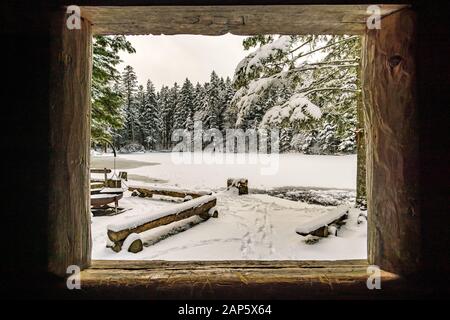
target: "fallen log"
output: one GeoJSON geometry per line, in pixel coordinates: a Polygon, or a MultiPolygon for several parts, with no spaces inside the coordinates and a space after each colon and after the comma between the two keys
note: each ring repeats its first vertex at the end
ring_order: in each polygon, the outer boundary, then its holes
{"type": "Polygon", "coordinates": [[[194,216],[178,221],[171,223],[171,224],[148,230],[139,234],[141,237],[144,246],[147,247],[155,244],[172,236],[190,229],[198,225],[207,221],[202,218],[198,216],[194,216]]]}
{"type": "Polygon", "coordinates": [[[334,224],[342,224],[343,221],[348,218],[348,214],[349,212],[348,208],[344,206],[340,206],[334,210],[327,213],[314,218],[300,226],[296,228],[296,233],[300,235],[305,236],[309,235],[321,237],[327,237],[329,233],[328,226],[334,224]]]}
{"type": "Polygon", "coordinates": [[[208,213],[210,217],[214,218],[218,218],[218,216],[219,212],[217,207],[212,207],[214,208],[209,209],[208,213]]]}
{"type": "Polygon", "coordinates": [[[122,249],[123,248],[129,252],[136,253],[137,253],[143,250],[143,243],[139,235],[135,233],[132,233],[125,239],[122,245],[122,249]]]}
{"type": "Polygon", "coordinates": [[[206,191],[202,190],[196,191],[187,190],[179,188],[168,187],[156,186],[147,186],[143,187],[133,186],[128,186],[128,190],[132,192],[137,191],[141,197],[152,197],[154,194],[159,195],[174,197],[183,198],[190,197],[193,199],[203,196],[207,195],[211,195],[213,193],[210,191],[206,191]]]}
{"type": "Polygon", "coordinates": [[[209,210],[215,206],[217,201],[215,196],[206,195],[195,199],[175,205],[172,207],[157,213],[151,214],[121,223],[108,225],[107,230],[107,234],[109,239],[114,242],[118,242],[123,240],[128,237],[131,233],[139,233],[148,230],[193,216],[197,215],[206,220],[210,218],[209,210]]]}
{"type": "Polygon", "coordinates": [[[90,171],[92,173],[110,173],[112,172],[111,169],[105,168],[100,169],[98,168],[91,168],[90,171]]]}

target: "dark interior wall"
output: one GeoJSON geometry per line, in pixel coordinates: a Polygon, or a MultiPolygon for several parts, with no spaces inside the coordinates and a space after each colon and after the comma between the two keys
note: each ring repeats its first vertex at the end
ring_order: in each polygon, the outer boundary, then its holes
{"type": "MultiPolygon", "coordinates": [[[[1,126],[3,167],[1,189],[2,196],[0,219],[4,243],[2,247],[1,269],[19,273],[25,270],[30,273],[46,270],[47,264],[47,244],[48,180],[49,146],[48,142],[49,126],[49,82],[50,42],[48,9],[35,3],[27,4],[16,2],[8,4],[2,1],[1,18],[2,60],[2,73],[5,81],[2,81],[1,126]]],[[[9,277],[4,277],[1,281],[7,281],[9,277]]]]}
{"type": "Polygon", "coordinates": [[[420,129],[420,159],[421,163],[420,182],[420,198],[422,214],[421,234],[420,234],[424,263],[429,276],[439,278],[435,283],[442,283],[442,275],[447,281],[442,285],[448,284],[450,269],[450,224],[449,187],[450,183],[449,136],[450,119],[449,115],[450,101],[450,3],[446,1],[429,1],[417,4],[418,18],[417,42],[418,48],[418,63],[417,68],[420,129]]]}

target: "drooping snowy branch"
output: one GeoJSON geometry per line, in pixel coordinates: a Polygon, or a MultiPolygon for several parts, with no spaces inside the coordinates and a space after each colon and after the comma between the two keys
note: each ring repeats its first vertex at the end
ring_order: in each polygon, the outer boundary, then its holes
{"type": "Polygon", "coordinates": [[[279,125],[286,121],[293,123],[301,121],[308,119],[318,119],[321,117],[322,113],[319,107],[311,102],[311,101],[302,94],[295,94],[289,98],[289,100],[282,105],[273,107],[267,111],[262,121],[261,126],[265,127],[269,127],[275,125],[279,125]]]}
{"type": "Polygon", "coordinates": [[[246,75],[252,72],[256,69],[262,66],[264,62],[271,58],[275,57],[277,54],[289,52],[292,44],[292,40],[290,36],[281,36],[276,40],[272,42],[262,46],[257,50],[249,55],[240,62],[237,67],[235,73],[244,72],[246,75]]]}
{"type": "Polygon", "coordinates": [[[356,102],[360,89],[358,85],[358,72],[360,65],[360,54],[361,44],[359,36],[309,36],[285,36],[251,37],[245,40],[244,48],[260,47],[243,59],[236,69],[233,84],[237,91],[232,100],[231,107],[236,113],[236,126],[242,128],[270,127],[282,130],[280,142],[285,144],[284,150],[290,150],[292,137],[296,134],[300,134],[300,148],[293,147],[302,152],[327,152],[350,152],[354,150],[356,142],[353,128],[356,122],[356,102]]]}

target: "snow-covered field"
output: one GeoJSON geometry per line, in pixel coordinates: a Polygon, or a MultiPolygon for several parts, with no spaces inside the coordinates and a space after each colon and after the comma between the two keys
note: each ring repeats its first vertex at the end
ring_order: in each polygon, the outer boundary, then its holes
{"type": "MultiPolygon", "coordinates": [[[[93,259],[202,260],[239,260],[243,259],[256,260],[311,260],[364,259],[367,251],[366,242],[366,223],[357,224],[357,220],[360,210],[352,209],[346,224],[338,232],[338,236],[329,236],[312,245],[304,242],[305,238],[295,233],[296,228],[316,217],[336,209],[331,205],[327,207],[282,199],[265,194],[252,194],[240,196],[231,191],[225,191],[226,179],[230,177],[248,177],[250,189],[270,189],[287,186],[344,189],[355,189],[356,156],[312,156],[296,154],[281,154],[278,174],[273,176],[262,176],[257,165],[242,164],[228,165],[173,165],[170,153],[148,153],[143,154],[118,155],[117,169],[126,168],[130,178],[129,184],[147,185],[154,184],[194,189],[210,189],[215,191],[220,218],[212,218],[204,222],[200,218],[194,217],[165,226],[153,229],[140,234],[145,246],[143,251],[135,254],[124,251],[116,253],[106,247],[107,238],[106,225],[117,223],[123,223],[147,213],[154,213],[174,205],[172,201],[134,197],[127,191],[119,206],[131,209],[116,216],[92,218],[93,248],[93,259]]],[[[112,167],[111,156],[97,156],[92,158],[92,167],[112,167]]]]}
{"type": "MultiPolygon", "coordinates": [[[[299,154],[279,154],[278,172],[273,175],[261,175],[261,170],[269,166],[265,164],[251,164],[247,163],[241,164],[237,163],[229,164],[175,164],[171,159],[171,153],[139,153],[135,154],[118,154],[118,158],[137,162],[139,167],[125,170],[131,175],[150,178],[156,181],[160,180],[168,184],[188,188],[217,189],[226,187],[227,178],[244,177],[249,179],[249,188],[267,189],[290,186],[328,188],[355,189],[356,177],[356,155],[340,156],[307,155],[299,154]],[[143,162],[148,162],[148,166],[141,166],[143,162]]],[[[97,159],[94,156],[93,167],[97,167],[95,163],[97,159]]]]}

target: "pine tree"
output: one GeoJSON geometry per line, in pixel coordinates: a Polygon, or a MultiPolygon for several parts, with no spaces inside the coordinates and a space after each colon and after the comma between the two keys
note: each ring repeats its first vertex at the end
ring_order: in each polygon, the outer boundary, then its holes
{"type": "Polygon", "coordinates": [[[192,126],[193,117],[194,113],[194,87],[187,77],[180,91],[178,101],[175,112],[174,118],[175,124],[174,122],[174,127],[179,129],[180,128],[186,129],[192,126]]]}
{"type": "Polygon", "coordinates": [[[280,153],[285,153],[291,150],[291,141],[293,137],[293,129],[288,127],[287,128],[283,128],[280,130],[280,134],[279,149],[280,153]]]}
{"type": "Polygon", "coordinates": [[[222,130],[223,126],[223,118],[222,113],[224,110],[224,93],[223,95],[224,87],[223,82],[217,75],[215,71],[212,71],[210,81],[207,85],[205,95],[203,101],[203,115],[202,119],[204,128],[213,128],[217,129],[222,130]]]}
{"type": "Polygon", "coordinates": [[[145,109],[143,113],[141,122],[143,126],[144,140],[147,149],[156,149],[159,142],[160,135],[161,123],[155,90],[153,83],[149,79],[147,82],[145,96],[145,109]]]}
{"type": "Polygon", "coordinates": [[[123,97],[118,89],[118,85],[120,80],[120,72],[115,68],[121,61],[118,54],[121,50],[130,53],[134,53],[135,51],[130,42],[126,40],[124,36],[95,36],[93,43],[92,94],[91,101],[92,99],[91,137],[94,142],[103,139],[111,141],[115,130],[121,129],[124,121],[121,109],[123,102],[123,97]]]}
{"type": "Polygon", "coordinates": [[[146,94],[142,85],[139,85],[135,97],[135,107],[136,115],[135,130],[136,142],[140,143],[140,144],[144,145],[146,134],[146,129],[144,116],[146,111],[146,94]]]}
{"type": "Polygon", "coordinates": [[[164,85],[160,92],[160,99],[159,103],[162,116],[162,123],[163,139],[162,137],[163,147],[168,150],[171,146],[171,136],[174,126],[174,114],[175,108],[178,102],[179,86],[175,83],[173,87],[169,89],[169,88],[164,85]]]}
{"type": "Polygon", "coordinates": [[[137,87],[137,78],[133,68],[130,65],[126,66],[122,76],[122,90],[124,98],[125,126],[123,132],[124,132],[122,142],[136,142],[136,133],[138,121],[138,116],[135,95],[137,87]]]}
{"type": "Polygon", "coordinates": [[[231,103],[233,99],[235,92],[231,79],[228,76],[225,81],[224,99],[224,103],[225,109],[223,113],[224,118],[223,125],[225,129],[230,128],[234,128],[236,123],[237,118],[237,114],[236,109],[233,108],[231,103]]]}
{"type": "Polygon", "coordinates": [[[194,110],[193,121],[198,121],[203,119],[203,108],[204,100],[206,93],[205,86],[204,86],[197,82],[194,92],[193,105],[194,110]]]}

